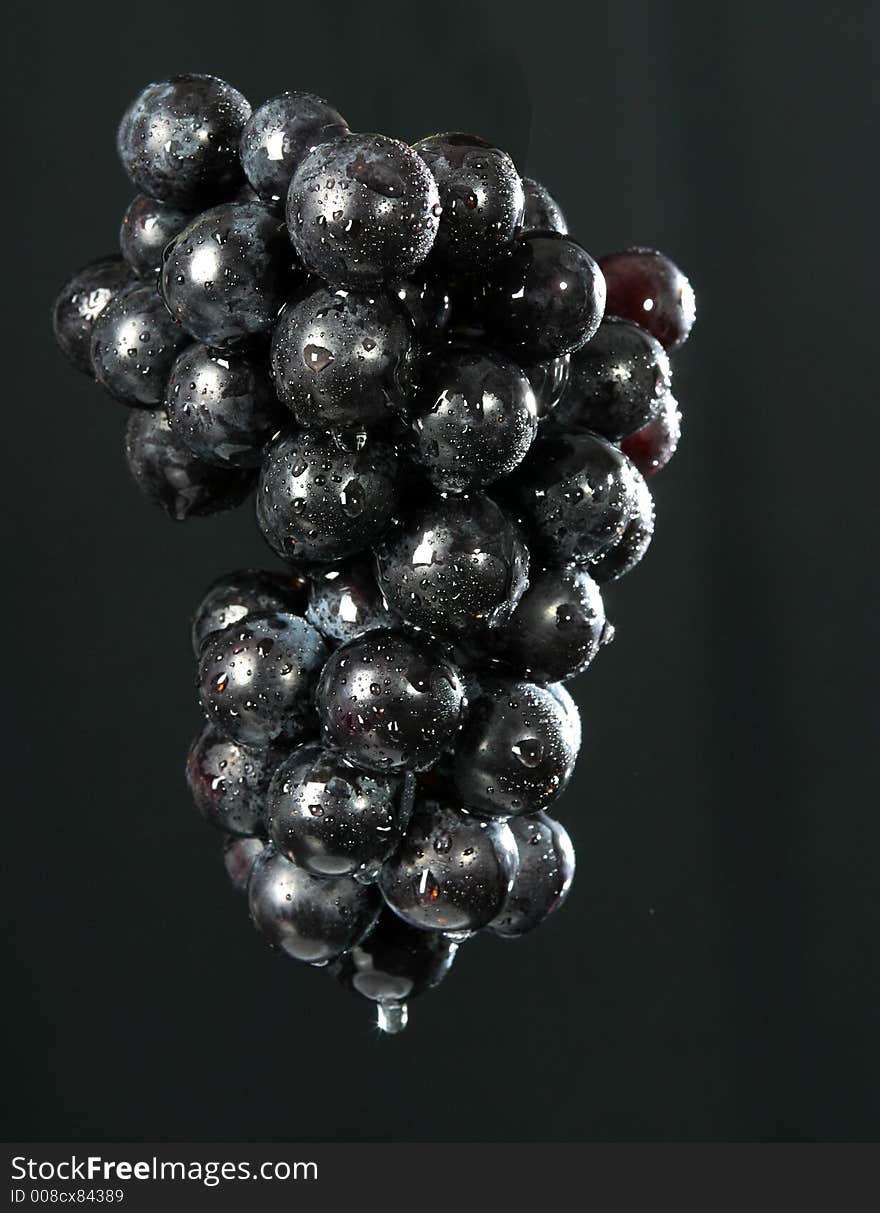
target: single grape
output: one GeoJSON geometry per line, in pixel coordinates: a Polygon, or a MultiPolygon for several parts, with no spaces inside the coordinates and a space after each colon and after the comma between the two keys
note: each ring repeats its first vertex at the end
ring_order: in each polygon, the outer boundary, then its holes
{"type": "Polygon", "coordinates": [[[400,815],[401,780],[384,773],[360,771],[347,762],[342,752],[326,749],[316,742],[299,747],[276,769],[265,803],[268,832],[279,851],[315,876],[334,877],[348,875],[371,881],[399,843],[402,830],[400,815]]]}
{"type": "Polygon", "coordinates": [[[392,446],[361,434],[351,450],[338,436],[318,431],[299,430],[279,433],[266,449],[257,496],[257,518],[267,544],[281,559],[328,562],[351,556],[381,537],[391,518],[396,504],[397,459],[392,446]]]}
{"type": "Polygon", "coordinates": [[[165,250],[160,281],[162,293],[169,310],[193,337],[212,346],[225,347],[268,332],[301,276],[282,221],[258,203],[226,203],[204,212],[183,229],[165,250]]]}
{"type": "Polygon", "coordinates": [[[302,614],[306,604],[307,588],[306,579],[299,573],[246,569],[227,574],[214,581],[203,597],[193,617],[191,628],[192,647],[196,657],[200,656],[203,645],[209,636],[245,619],[247,615],[277,612],[296,615],[302,614]]]}
{"type": "Polygon", "coordinates": [[[223,855],[225,868],[231,884],[237,892],[245,893],[254,864],[267,845],[262,838],[255,836],[228,836],[224,843],[223,855]]]}
{"type": "Polygon", "coordinates": [[[647,425],[660,411],[664,396],[670,388],[671,372],[668,357],[663,348],[651,335],[632,323],[608,316],[589,342],[572,356],[568,382],[554,413],[554,422],[566,430],[596,432],[611,441],[617,441],[647,425]]]}
{"type": "Polygon", "coordinates": [[[328,652],[319,633],[302,617],[276,612],[251,615],[210,636],[201,651],[198,678],[199,697],[206,714],[221,733],[249,748],[268,747],[281,740],[294,741],[306,738],[317,727],[312,693],[328,652]]]}
{"type": "Polygon", "coordinates": [[[442,792],[422,794],[417,800],[411,821],[397,853],[387,862],[380,873],[379,885],[386,904],[409,925],[421,929],[445,932],[475,931],[487,925],[501,910],[515,877],[518,859],[515,841],[507,823],[477,817],[442,792]]]}
{"type": "Polygon", "coordinates": [[[561,686],[543,687],[527,682],[491,677],[481,681],[481,695],[470,705],[468,722],[454,752],[454,786],[465,804],[480,812],[500,817],[532,814],[548,807],[565,789],[573,772],[580,745],[580,725],[577,709],[567,692],[561,686]]]}
{"type": "Polygon", "coordinates": [[[91,338],[94,325],[101,312],[116,295],[131,284],[131,270],[119,256],[108,256],[87,265],[70,277],[58,294],[53,304],[52,319],[54,336],[58,347],[76,369],[90,376],[94,374],[90,353],[91,338]]]}
{"type": "Polygon", "coordinates": [[[340,748],[350,761],[371,771],[419,770],[430,766],[457,734],[466,703],[460,673],[439,648],[423,638],[414,638],[400,631],[376,629],[336,650],[326,663],[317,688],[316,702],[325,744],[340,748]]]}
{"type": "Polygon", "coordinates": [[[230,834],[252,835],[261,831],[266,796],[273,773],[286,756],[290,748],[273,748],[261,751],[249,751],[237,742],[219,733],[213,725],[206,724],[192,743],[186,760],[186,776],[189,789],[197,809],[206,822],[230,834]]]}
{"type": "Polygon", "coordinates": [[[400,622],[384,603],[376,578],[373,562],[355,558],[335,565],[313,570],[309,585],[308,604],[305,614],[309,621],[332,643],[344,644],[375,628],[395,628],[400,622]]]}
{"type": "Polygon", "coordinates": [[[303,427],[365,426],[384,421],[402,408],[408,388],[408,363],[412,342],[411,329],[400,303],[383,289],[368,292],[320,288],[284,308],[275,327],[272,345],[272,369],[278,397],[294,414],[298,423],[303,427]]]}
{"type": "Polygon", "coordinates": [[[508,622],[490,634],[491,653],[524,678],[541,683],[563,681],[582,673],[594,659],[608,635],[605,612],[600,589],[586,569],[569,566],[562,568],[550,568],[531,574],[528,587],[508,622]]]}
{"type": "Polygon", "coordinates": [[[254,468],[259,466],[263,449],[271,436],[281,428],[286,417],[276,398],[265,360],[252,353],[216,351],[203,344],[195,343],[185,348],[178,356],[171,370],[165,393],[165,404],[172,433],[199,458],[222,467],[254,468]]]}
{"type": "Polygon", "coordinates": [[[326,101],[310,93],[288,91],[265,102],[255,109],[244,125],[240,142],[241,164],[252,188],[265,204],[275,206],[284,204],[291,178],[305,156],[316,147],[348,131],[346,120],[326,101]]]}
{"type": "Polygon", "coordinates": [[[335,961],[328,972],[350,991],[389,1008],[405,1006],[408,1001],[440,984],[451,969],[459,944],[440,932],[421,930],[411,926],[386,908],[382,910],[374,928],[364,940],[335,961]]]}
{"type": "Polygon", "coordinates": [[[489,925],[489,929],[498,935],[510,938],[518,937],[543,924],[549,916],[561,907],[569,893],[575,870],[575,853],[570,839],[563,826],[544,812],[530,817],[512,818],[510,825],[517,847],[519,859],[518,872],[502,909],[489,925]]]}
{"type": "Polygon", "coordinates": [[[529,381],[535,397],[537,414],[538,418],[543,418],[551,413],[558,403],[565,389],[569,378],[571,355],[563,355],[543,362],[527,363],[522,366],[523,372],[529,381]]]}
{"type": "Polygon", "coordinates": [[[127,109],[117,131],[117,150],[124,168],[139,191],[155,199],[193,210],[209,206],[228,196],[244,181],[237,148],[244,124],[252,111],[245,98],[230,85],[211,75],[186,74],[146,86],[127,109]]]}
{"type": "Polygon", "coordinates": [[[563,211],[544,185],[530,178],[523,178],[524,198],[524,210],[521,228],[523,233],[539,231],[550,231],[564,235],[568,235],[568,227],[563,211]]]}
{"type": "Polygon", "coordinates": [[[419,372],[419,384],[411,403],[412,453],[435,486],[442,491],[465,492],[487,485],[509,474],[522,461],[537,431],[536,401],[527,378],[514,363],[489,349],[459,344],[440,348],[425,358],[419,372]]]}
{"type": "Polygon", "coordinates": [[[556,233],[540,232],[519,236],[491,268],[486,284],[485,323],[492,342],[516,358],[526,362],[541,361],[572,353],[586,343],[597,330],[605,309],[605,285],[601,271],[590,255],[576,242],[556,233]]]}
{"type": "Polygon", "coordinates": [[[150,411],[140,409],[132,411],[126,430],[125,441],[125,456],[130,473],[139,490],[162,509],[172,520],[182,521],[188,518],[216,513],[239,506],[254,488],[255,476],[250,469],[222,469],[197,459],[188,448],[182,446],[172,434],[164,411],[150,411]]]}
{"type": "Polygon", "coordinates": [[[313,964],[324,964],[357,945],[367,934],[376,920],[382,902],[375,887],[359,882],[351,877],[326,878],[316,877],[269,846],[255,860],[248,884],[248,899],[252,921],[270,945],[294,959],[313,964]]]}
{"type": "Polygon", "coordinates": [[[162,403],[166,381],[177,354],[189,340],[188,334],[168,312],[152,285],[137,285],[118,292],[101,311],[92,328],[90,352],[93,371],[98,382],[118,400],[130,406],[152,408],[162,403]]]}
{"type": "Polygon", "coordinates": [[[686,341],[695,319],[696,312],[695,295],[690,282],[674,262],[655,249],[634,248],[607,255],[599,261],[607,283],[607,312],[634,322],[654,336],[667,350],[677,349],[686,341]]]}
{"type": "Polygon", "coordinates": [[[286,206],[287,225],[294,245],[305,267],[337,286],[353,286],[410,276],[424,260],[433,245],[441,209],[436,185],[425,162],[408,146],[387,136],[374,134],[348,134],[315,148],[304,157],[290,183],[286,206]]]}
{"type": "Polygon", "coordinates": [[[681,434],[681,413],[676,400],[669,391],[662,400],[660,410],[656,417],[645,426],[625,438],[621,444],[621,448],[645,478],[650,478],[668,464],[678,446],[681,434]]]}
{"type": "Polygon", "coordinates": [[[549,564],[586,563],[620,538],[634,508],[636,488],[634,468],[621,452],[599,436],[548,431],[535,441],[526,459],[515,472],[504,490],[513,508],[527,526],[534,549],[549,564]]]}
{"type": "Polygon", "coordinates": [[[124,259],[136,276],[146,281],[152,281],[160,272],[164,250],[171,240],[190,223],[193,217],[191,212],[157,200],[140,193],[132,201],[124,214],[119,233],[120,250],[124,259]]]}
{"type": "Polygon", "coordinates": [[[654,506],[652,496],[641,474],[633,468],[636,485],[636,491],[633,513],[619,540],[611,547],[602,552],[589,566],[589,572],[600,585],[616,580],[630,572],[643,558],[651,542],[654,529],[654,506]]]}
{"type": "Polygon", "coordinates": [[[436,265],[471,270],[476,266],[488,265],[512,238],[522,218],[524,200],[522,182],[512,160],[508,154],[477,136],[456,132],[432,135],[415,144],[415,149],[429,167],[437,183],[442,212],[432,257],[436,265]]]}
{"type": "Polygon", "coordinates": [[[410,624],[445,635],[465,635],[500,625],[511,615],[527,584],[529,555],[517,529],[506,513],[484,493],[476,493],[458,498],[433,497],[423,504],[413,506],[403,522],[376,548],[379,582],[387,603],[410,624]]]}

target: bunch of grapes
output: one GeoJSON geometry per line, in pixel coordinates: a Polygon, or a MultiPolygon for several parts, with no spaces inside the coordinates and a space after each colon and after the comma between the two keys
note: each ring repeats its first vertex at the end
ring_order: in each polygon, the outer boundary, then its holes
{"type": "Polygon", "coordinates": [[[150,85],[132,102],[118,129],[118,154],[139,192],[121,222],[120,254],[90,264],[65,285],[54,306],[55,337],[70,360],[131,409],[124,448],[137,487],[178,520],[239,505],[255,488],[258,528],[287,571],[235,572],[212,585],[196,614],[192,631],[206,724],[189,751],[187,778],[199,811],[227,834],[226,866],[263,936],[284,954],[329,969],[348,987],[376,1001],[384,1031],[405,1025],[407,1000],[443,979],[461,942],[481,929],[512,938],[539,926],[565,900],[575,868],[570,837],[549,813],[571,777],[581,742],[580,719],[564,683],[584,671],[611,636],[599,587],[633,570],[651,543],[655,510],[646,482],[674,453],[681,429],[667,354],[686,340],[694,318],[694,293],[681,271],[660,252],[639,247],[595,260],[569,235],[561,208],[542,185],[519,174],[509,155],[478,136],[437,134],[410,146],[386,135],[354,133],[334,107],[309,93],[287,92],[254,110],[239,92],[212,76],[189,75],[150,85]]]}

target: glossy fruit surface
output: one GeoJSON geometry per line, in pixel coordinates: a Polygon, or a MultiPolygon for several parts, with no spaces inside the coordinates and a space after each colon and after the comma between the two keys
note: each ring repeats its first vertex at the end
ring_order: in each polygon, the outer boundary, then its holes
{"type": "Polygon", "coordinates": [[[437,931],[424,931],[409,925],[388,909],[383,909],[374,928],[364,940],[333,963],[330,973],[343,985],[354,993],[380,1003],[403,1003],[438,985],[449,972],[458,949],[458,943],[437,931]]]}
{"type": "Polygon", "coordinates": [[[55,339],[62,352],[76,369],[88,375],[93,375],[90,349],[93,327],[100,313],[115,296],[131,283],[131,270],[119,256],[108,256],[89,264],[70,277],[58,294],[53,305],[52,320],[55,339]]]}
{"type": "Polygon", "coordinates": [[[523,178],[524,200],[524,211],[521,227],[523,232],[550,231],[564,235],[568,235],[568,227],[563,211],[544,185],[530,178],[523,178]]]}
{"type": "Polygon", "coordinates": [[[282,221],[258,203],[226,203],[204,212],[183,229],[165,251],[161,276],[161,292],[170,311],[194,338],[214,347],[232,345],[269,331],[300,277],[282,221]]]}
{"type": "Polygon", "coordinates": [[[518,856],[512,833],[506,823],[478,818],[447,797],[428,795],[419,798],[403,841],[397,853],[383,868],[378,882],[386,904],[410,925],[426,930],[459,932],[477,930],[491,921],[500,910],[516,875],[518,856]]]}
{"type": "Polygon", "coordinates": [[[208,823],[228,833],[240,835],[253,835],[261,830],[266,796],[273,773],[286,754],[287,750],[276,748],[251,752],[238,743],[220,734],[212,724],[206,724],[192,743],[187,757],[186,768],[187,783],[197,809],[208,823]]]}
{"type": "Polygon", "coordinates": [[[527,585],[528,552],[511,518],[491,499],[481,492],[462,497],[434,498],[412,507],[404,522],[376,548],[379,582],[387,603],[409,623],[443,635],[464,635],[503,623],[509,617],[527,585]]]}
{"type": "Polygon", "coordinates": [[[659,342],[638,326],[627,321],[610,317],[605,319],[591,340],[572,356],[568,381],[554,414],[554,422],[565,429],[598,433],[612,441],[618,441],[640,429],[656,417],[672,381],[668,357],[659,342]]]}
{"type": "Polygon", "coordinates": [[[549,806],[563,792],[573,772],[580,745],[580,725],[577,710],[570,696],[559,686],[548,688],[525,682],[492,677],[481,681],[481,695],[470,705],[468,721],[454,754],[454,785],[463,802],[478,811],[500,817],[535,813],[549,806]]]}
{"type": "Polygon", "coordinates": [[[362,435],[349,447],[337,437],[321,431],[297,430],[280,433],[266,449],[257,495],[257,518],[268,545],[284,560],[330,562],[349,556],[379,539],[392,517],[396,502],[397,460],[392,446],[362,435]]]}
{"type": "Polygon", "coordinates": [[[442,211],[432,260],[447,267],[468,269],[489,264],[512,238],[522,218],[523,206],[523,186],[513,161],[507,153],[476,136],[457,132],[450,132],[431,136],[416,143],[415,149],[429,167],[437,183],[442,211]]]}
{"type": "Polygon", "coordinates": [[[677,401],[670,392],[663,399],[657,416],[645,426],[625,438],[621,444],[621,448],[645,478],[649,478],[666,466],[677,449],[681,434],[681,414],[677,401]]]}
{"type": "Polygon", "coordinates": [[[402,409],[407,389],[407,362],[412,343],[411,328],[399,301],[382,289],[368,292],[320,288],[284,308],[275,327],[272,345],[272,369],[278,397],[292,411],[298,423],[303,427],[368,426],[387,419],[402,409]]]}
{"type": "Polygon", "coordinates": [[[531,572],[529,586],[507,624],[492,633],[490,639],[492,654],[514,669],[520,677],[539,682],[559,682],[582,673],[596,656],[606,634],[606,617],[600,588],[584,568],[569,566],[531,572]]]}
{"type": "Polygon", "coordinates": [[[272,946],[294,959],[313,964],[321,964],[333,959],[354,946],[368,933],[378,915],[382,901],[375,887],[361,883],[351,877],[326,878],[316,877],[284,857],[274,847],[268,846],[255,861],[248,884],[248,898],[251,917],[254,924],[272,946]]]}
{"type": "Polygon", "coordinates": [[[180,352],[172,368],[165,392],[165,405],[172,433],[199,458],[222,467],[254,468],[259,466],[263,449],[270,437],[280,429],[286,417],[277,400],[264,359],[249,353],[213,350],[201,343],[194,343],[180,352]]]}
{"type": "Polygon", "coordinates": [[[200,655],[203,644],[210,635],[242,620],[249,614],[278,612],[292,614],[302,614],[306,604],[306,580],[296,573],[253,569],[233,571],[217,579],[207,590],[194,614],[191,627],[192,646],[196,657],[200,655]]]}
{"type": "Polygon", "coordinates": [[[441,209],[436,184],[423,160],[407,144],[379,134],[349,134],[314,149],[303,159],[290,184],[286,207],[287,225],[294,245],[305,267],[337,286],[353,286],[410,276],[425,259],[434,242],[441,209]]]}
{"type": "Polygon", "coordinates": [[[419,383],[411,402],[412,454],[439,490],[458,493],[480,488],[508,475],[523,459],[535,435],[537,426],[536,404],[530,384],[520,369],[504,356],[476,346],[458,344],[440,348],[424,359],[419,371],[419,383]]]}
{"type": "Polygon", "coordinates": [[[604,278],[596,263],[580,245],[568,238],[555,233],[532,233],[518,237],[493,266],[487,280],[485,310],[487,330],[492,341],[514,357],[528,362],[545,360],[574,352],[593,336],[602,318],[605,306],[604,278]]]}
{"type": "Polygon", "coordinates": [[[535,397],[537,415],[540,419],[546,416],[555,408],[563,393],[568,381],[570,370],[570,355],[564,355],[543,362],[527,363],[521,368],[531,386],[535,397]]]}
{"type": "Polygon", "coordinates": [[[309,581],[308,604],[305,613],[310,622],[332,643],[344,644],[375,628],[395,628],[399,623],[397,616],[385,606],[376,578],[373,560],[353,559],[338,564],[313,570],[309,581]]]}
{"type": "Polygon", "coordinates": [[[229,196],[244,179],[237,152],[241,131],[251,112],[250,104],[236,89],[214,76],[189,74],[146,86],[125,112],[117,132],[117,151],[126,172],[139,190],[150,197],[182,207],[196,209],[209,206],[229,196]]]}
{"type": "Polygon", "coordinates": [[[340,748],[349,760],[371,771],[422,770],[433,763],[458,732],[465,704],[463,685],[457,668],[429,641],[392,630],[374,630],[336,650],[326,663],[317,688],[316,701],[324,741],[328,746],[340,748]]]}
{"type": "Polygon", "coordinates": [[[291,179],[302,160],[314,147],[329,141],[348,130],[346,121],[329,103],[311,93],[288,91],[267,101],[254,110],[244,126],[240,142],[241,164],[252,188],[266,204],[276,206],[284,204],[291,179]]]}
{"type": "Polygon", "coordinates": [[[668,350],[676,349],[686,341],[694,322],[696,313],[695,295],[690,282],[674,262],[654,249],[634,248],[602,257],[599,263],[606,278],[608,294],[607,313],[633,321],[649,332],[668,350]]]}
{"type": "Polygon", "coordinates": [[[451,297],[448,289],[442,279],[419,270],[410,278],[399,279],[389,284],[389,291],[398,301],[409,320],[412,330],[418,339],[424,341],[435,341],[441,338],[449,326],[452,312],[451,297]]]}
{"type": "Polygon", "coordinates": [[[199,664],[198,689],[203,709],[220,732],[248,747],[267,747],[280,740],[297,741],[316,729],[313,692],[328,650],[319,633],[303,618],[278,612],[248,616],[219,632],[213,633],[202,648],[199,664]]]}
{"type": "Polygon", "coordinates": [[[543,924],[565,901],[573,880],[575,868],[575,854],[570,838],[562,825],[543,812],[531,817],[512,818],[509,824],[517,846],[519,859],[518,872],[502,909],[488,928],[500,936],[518,937],[543,924]]]}
{"type": "Polygon", "coordinates": [[[138,285],[119,292],[100,312],[92,328],[90,353],[93,371],[99,383],[117,399],[128,405],[152,408],[162,402],[166,381],[177,354],[190,339],[187,333],[168,313],[153,285],[138,285]]]}
{"type": "Polygon", "coordinates": [[[622,452],[600,437],[590,434],[569,434],[548,431],[537,439],[525,461],[515,472],[504,492],[527,526],[530,539],[541,557],[549,563],[585,563],[611,545],[621,536],[633,510],[636,491],[634,469],[622,452]]]}
{"type": "Polygon", "coordinates": [[[123,217],[119,235],[120,252],[134,275],[146,281],[152,279],[160,272],[164,249],[175,236],[187,226],[193,217],[191,212],[157,200],[140,193],[130,203],[123,217]]]}
{"type": "Polygon", "coordinates": [[[217,513],[240,505],[254,488],[255,476],[250,470],[222,469],[199,460],[173,436],[164,411],[139,410],[131,412],[125,435],[125,457],[131,475],[139,490],[175,521],[217,513]]]}
{"type": "Polygon", "coordinates": [[[373,879],[398,844],[402,830],[400,818],[400,779],[385,774],[360,770],[348,763],[342,753],[311,742],[298,748],[276,769],[266,802],[267,829],[271,838],[283,854],[316,876],[356,875],[362,879],[373,879]]]}
{"type": "Polygon", "coordinates": [[[266,847],[264,840],[257,836],[230,836],[225,839],[223,854],[224,865],[231,884],[237,892],[245,893],[254,864],[266,847]]]}
{"type": "Polygon", "coordinates": [[[642,476],[636,471],[636,491],[633,513],[620,539],[590,564],[589,571],[600,585],[616,580],[630,572],[643,558],[652,540],[654,528],[654,506],[652,496],[642,476]]]}

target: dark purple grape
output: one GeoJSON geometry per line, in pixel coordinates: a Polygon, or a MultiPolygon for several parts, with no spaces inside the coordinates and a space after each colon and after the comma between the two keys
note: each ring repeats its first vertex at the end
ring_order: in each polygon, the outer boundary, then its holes
{"type": "Polygon", "coordinates": [[[530,384],[534,393],[538,419],[547,416],[557,405],[566,387],[570,370],[570,355],[564,355],[547,361],[525,364],[522,369],[530,384]]]}
{"type": "Polygon", "coordinates": [[[523,233],[539,231],[549,231],[564,235],[568,235],[568,226],[561,208],[549,192],[543,185],[531,178],[523,178],[524,200],[524,212],[521,226],[523,233]]]}
{"type": "Polygon", "coordinates": [[[270,944],[291,958],[312,964],[324,964],[352,948],[369,932],[379,913],[382,901],[376,888],[347,876],[332,878],[315,877],[283,856],[274,847],[268,846],[255,861],[248,884],[249,909],[253,923],[270,944]]]}
{"type": "Polygon", "coordinates": [[[487,925],[501,910],[515,877],[518,859],[515,841],[507,823],[477,817],[442,793],[436,796],[428,792],[417,799],[413,815],[401,845],[394,857],[384,865],[378,882],[386,904],[407,923],[419,929],[447,932],[475,931],[487,925]]]}
{"type": "Polygon", "coordinates": [[[248,615],[277,612],[298,615],[304,612],[307,595],[307,583],[303,576],[295,572],[247,569],[231,572],[216,580],[207,590],[194,615],[191,627],[191,636],[193,651],[198,659],[205,640],[212,634],[241,621],[248,615]]]}
{"type": "Polygon", "coordinates": [[[153,280],[160,271],[164,249],[175,236],[186,227],[193,217],[192,212],[159,201],[140,193],[132,200],[123,217],[119,237],[120,249],[123,257],[135,275],[144,280],[153,280]]]}
{"type": "Polygon", "coordinates": [[[386,774],[359,770],[348,763],[342,753],[311,742],[298,748],[276,769],[265,804],[268,833],[281,852],[313,875],[331,877],[350,875],[371,881],[398,845],[401,835],[401,780],[386,774]]]}
{"type": "Polygon", "coordinates": [[[470,705],[468,722],[454,752],[454,784],[463,802],[476,811],[500,817],[535,813],[546,808],[562,794],[573,772],[580,745],[580,724],[577,707],[562,686],[543,687],[527,682],[492,677],[481,681],[481,695],[470,705]]]}
{"type": "Polygon", "coordinates": [[[431,642],[395,630],[373,630],[337,649],[325,664],[317,689],[316,702],[325,744],[339,748],[351,762],[374,771],[421,770],[431,765],[456,736],[466,704],[461,677],[455,666],[431,642]]]}
{"type": "Polygon", "coordinates": [[[302,160],[290,184],[285,210],[291,239],[305,267],[337,286],[357,287],[364,284],[410,276],[424,260],[433,245],[441,210],[436,184],[423,160],[408,146],[387,136],[375,134],[346,134],[311,151],[302,160]]]}
{"type": "Polygon", "coordinates": [[[53,304],[52,319],[54,336],[60,350],[76,369],[90,376],[94,374],[90,353],[91,337],[96,320],[107,305],[118,293],[131,284],[131,270],[119,256],[109,256],[88,264],[71,276],[59,292],[53,304]]]}
{"type": "Polygon", "coordinates": [[[589,566],[589,572],[600,585],[616,580],[630,572],[643,558],[651,542],[654,529],[654,508],[652,496],[642,476],[633,468],[636,484],[635,504],[632,515],[619,540],[611,547],[602,552],[589,566]]]}
{"type": "Polygon", "coordinates": [[[376,580],[373,562],[354,559],[324,568],[313,570],[309,586],[308,604],[305,614],[309,621],[332,643],[346,643],[375,628],[394,628],[400,623],[395,614],[386,607],[376,580]]]}
{"type": "Polygon", "coordinates": [[[229,836],[225,841],[223,854],[226,871],[231,884],[237,892],[245,893],[254,864],[267,845],[262,838],[254,836],[242,837],[229,836]]]}
{"type": "Polygon", "coordinates": [[[535,400],[529,382],[520,369],[502,355],[481,347],[458,344],[435,350],[424,359],[419,371],[419,384],[411,402],[412,454],[438,490],[459,493],[483,487],[509,474],[522,461],[536,433],[537,420],[535,400]]]}
{"type": "Polygon", "coordinates": [[[289,751],[290,747],[251,751],[220,733],[210,724],[206,724],[191,745],[186,762],[187,783],[197,809],[206,822],[228,833],[240,835],[251,835],[261,832],[266,796],[273,773],[289,751]]]}
{"type": "Polygon", "coordinates": [[[451,297],[445,284],[434,275],[417,271],[413,277],[398,280],[389,284],[389,293],[397,299],[409,320],[416,337],[422,341],[435,341],[441,338],[449,327],[451,316],[451,297]]]}
{"type": "Polygon", "coordinates": [[[178,356],[171,370],[165,393],[165,404],[171,428],[177,439],[199,458],[221,467],[255,468],[259,466],[263,449],[271,436],[281,428],[286,416],[275,395],[265,360],[251,353],[217,351],[197,342],[185,348],[178,356]]]}
{"type": "Polygon", "coordinates": [[[688,279],[670,259],[655,249],[634,248],[607,255],[599,261],[607,282],[607,312],[634,322],[654,336],[667,350],[676,349],[686,341],[695,319],[696,309],[694,291],[688,279]]]}
{"type": "Polygon", "coordinates": [[[164,411],[139,410],[133,410],[128,422],[125,438],[125,456],[130,473],[140,491],[164,510],[170,518],[179,521],[192,517],[214,514],[240,505],[253,489],[256,475],[251,470],[222,469],[199,460],[173,437],[164,411]]]}
{"type": "Polygon", "coordinates": [[[509,894],[500,912],[489,925],[489,929],[501,936],[512,938],[520,936],[543,924],[565,902],[575,873],[575,853],[568,834],[560,824],[544,812],[534,816],[514,818],[509,821],[519,855],[518,871],[509,894]]]}
{"type": "Polygon", "coordinates": [[[529,529],[530,539],[537,553],[549,564],[585,563],[618,540],[633,513],[636,490],[635,470],[624,455],[601,437],[589,434],[567,434],[549,430],[537,439],[523,463],[515,472],[504,490],[512,505],[529,529]]]}
{"type": "Polygon", "coordinates": [[[491,263],[513,236],[522,219],[523,207],[523,185],[512,160],[508,154],[475,135],[453,132],[430,136],[415,144],[415,149],[428,165],[437,183],[442,212],[431,261],[445,267],[468,270],[491,263]]]}
{"type": "Polygon", "coordinates": [[[410,624],[444,635],[466,635],[502,624],[511,615],[527,584],[529,554],[516,528],[504,511],[482,492],[459,498],[434,498],[411,509],[404,522],[376,548],[379,582],[387,603],[410,624]]]}
{"type": "Polygon", "coordinates": [[[328,651],[320,635],[304,618],[278,612],[245,616],[243,620],[211,635],[201,650],[198,678],[199,695],[205,712],[220,732],[247,747],[268,747],[281,740],[294,741],[307,738],[317,725],[312,694],[328,651]]]}
{"type": "Polygon", "coordinates": [[[153,198],[195,211],[229,196],[244,179],[237,150],[242,129],[252,110],[248,102],[235,88],[211,75],[186,74],[146,86],[127,109],[117,131],[117,150],[124,168],[139,191],[153,198]]]}
{"type": "Polygon", "coordinates": [[[671,393],[667,393],[662,402],[657,416],[645,426],[625,438],[621,444],[621,448],[645,478],[649,478],[665,467],[677,449],[681,434],[681,415],[677,401],[671,393]]]}
{"type": "Polygon", "coordinates": [[[278,206],[285,202],[291,178],[306,155],[315,147],[349,131],[344,118],[324,100],[310,93],[288,91],[265,102],[252,112],[243,129],[240,142],[241,163],[251,187],[267,205],[278,206]]]}
{"type": "Polygon", "coordinates": [[[282,221],[258,203],[227,203],[203,212],[178,234],[165,251],[161,276],[161,290],[169,310],[193,337],[212,346],[226,347],[267,332],[274,326],[278,313],[301,277],[282,221]]]}
{"type": "Polygon", "coordinates": [[[385,420],[402,409],[407,390],[407,369],[412,340],[410,326],[398,301],[382,289],[366,293],[321,287],[283,309],[275,329],[272,344],[272,367],[277,396],[292,411],[298,423],[303,427],[366,426],[385,420]]]}
{"type": "Polygon", "coordinates": [[[617,441],[647,425],[658,413],[670,386],[671,372],[668,358],[662,346],[648,333],[628,321],[607,317],[592,339],[572,356],[568,382],[554,413],[554,422],[563,428],[577,432],[596,432],[611,441],[617,441]]]}
{"type": "Polygon", "coordinates": [[[520,677],[538,682],[561,682],[582,673],[595,657],[608,635],[605,612],[600,589],[585,568],[570,567],[545,569],[530,575],[529,586],[507,624],[490,634],[491,654],[513,668],[520,677]]]}
{"type": "Polygon", "coordinates": [[[162,403],[167,378],[179,351],[190,339],[187,333],[168,312],[153,285],[138,285],[118,292],[101,311],[92,328],[90,353],[93,371],[99,383],[118,400],[130,406],[152,408],[162,403]]]}
{"type": "Polygon", "coordinates": [[[533,233],[518,237],[492,267],[486,284],[485,321],[491,341],[522,362],[541,361],[572,353],[590,339],[597,330],[605,309],[605,283],[599,267],[586,251],[573,240],[555,233],[533,233]]]}
{"type": "Polygon", "coordinates": [[[397,462],[393,447],[362,434],[352,449],[334,435],[318,431],[301,430],[279,433],[266,449],[257,496],[257,518],[268,545],[282,560],[327,562],[339,560],[362,550],[381,537],[395,510],[397,462]]]}

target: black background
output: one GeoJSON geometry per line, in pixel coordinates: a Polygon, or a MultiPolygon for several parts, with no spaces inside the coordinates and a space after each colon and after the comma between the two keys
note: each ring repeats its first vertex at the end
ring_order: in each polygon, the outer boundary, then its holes
{"type": "Polygon", "coordinates": [[[531,3],[154,3],[32,6],[7,27],[5,220],[4,581],[11,616],[4,630],[4,893],[5,1134],[23,1138],[316,1140],[873,1139],[880,1127],[877,948],[880,833],[872,741],[876,736],[876,581],[873,575],[877,448],[876,242],[878,14],[875,4],[531,3]],[[699,297],[699,324],[675,365],[686,430],[680,455],[656,482],[659,528],[648,561],[607,596],[619,637],[576,689],[586,725],[581,766],[560,811],[578,846],[578,875],[567,908],[542,932],[516,943],[480,939],[463,948],[446,986],[416,1005],[404,1037],[378,1038],[368,1011],[319,972],[287,965],[264,947],[223,875],[218,843],[189,807],[181,761],[197,721],[186,623],[204,585],[227,568],[268,561],[249,511],[174,527],[135,494],[121,460],[122,409],[67,366],[51,345],[47,307],[70,270],[111,249],[130,190],[114,156],[114,126],[142,84],[179,71],[214,71],[258,102],[290,86],[328,95],[357,127],[413,139],[436,129],[475,129],[507,148],[562,201],[574,232],[593,253],[641,242],[668,250],[690,273],[699,297]]]}

